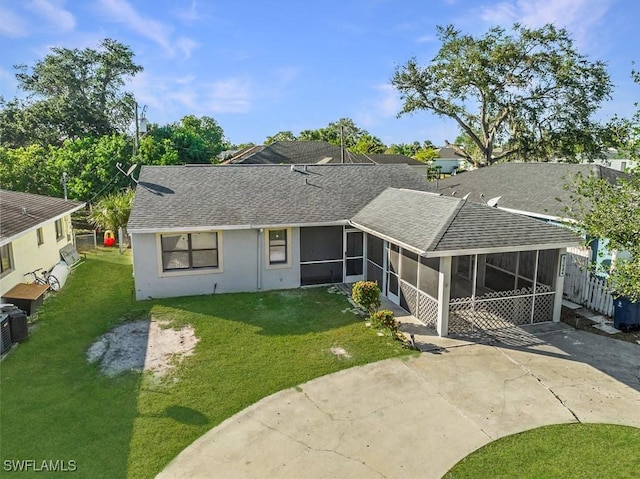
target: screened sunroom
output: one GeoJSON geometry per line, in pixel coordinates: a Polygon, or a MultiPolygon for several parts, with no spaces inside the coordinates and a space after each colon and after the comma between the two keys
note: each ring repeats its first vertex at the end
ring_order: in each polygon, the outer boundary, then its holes
{"type": "Polygon", "coordinates": [[[486,206],[468,203],[463,200],[414,191],[389,189],[354,217],[351,223],[366,232],[366,278],[378,282],[384,295],[393,302],[401,306],[426,325],[435,329],[441,335],[460,334],[540,322],[559,320],[562,294],[564,250],[580,241],[567,230],[486,206]],[[405,214],[390,214],[392,206],[409,208],[405,214]]]}

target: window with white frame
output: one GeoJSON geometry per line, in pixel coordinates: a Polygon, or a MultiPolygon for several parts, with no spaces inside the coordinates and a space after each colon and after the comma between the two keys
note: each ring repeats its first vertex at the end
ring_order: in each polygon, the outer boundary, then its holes
{"type": "Polygon", "coordinates": [[[189,270],[212,268],[219,268],[219,257],[218,236],[218,232],[203,232],[201,233],[189,233],[166,235],[161,235],[162,259],[162,265],[163,271],[189,270]]]}
{"type": "Polygon", "coordinates": [[[36,230],[37,242],[38,246],[41,246],[43,243],[44,245],[44,239],[43,228],[41,227],[36,230]]]}
{"type": "Polygon", "coordinates": [[[268,259],[270,265],[282,265],[288,263],[288,244],[287,229],[274,229],[268,231],[268,259]]]}
{"type": "Polygon", "coordinates": [[[1,276],[13,270],[13,263],[11,243],[0,247],[0,276],[1,276]]]}

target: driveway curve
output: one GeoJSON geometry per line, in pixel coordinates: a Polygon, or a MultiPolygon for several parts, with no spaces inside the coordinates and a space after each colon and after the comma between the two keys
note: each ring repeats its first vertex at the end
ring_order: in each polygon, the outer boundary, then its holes
{"type": "Polygon", "coordinates": [[[163,478],[403,478],[439,478],[463,457],[497,438],[544,425],[574,422],[604,422],[640,427],[640,346],[561,327],[553,331],[536,335],[524,332],[487,344],[468,343],[436,338],[418,357],[388,360],[342,371],[269,396],[213,428],[178,455],[157,478],[163,478]]]}

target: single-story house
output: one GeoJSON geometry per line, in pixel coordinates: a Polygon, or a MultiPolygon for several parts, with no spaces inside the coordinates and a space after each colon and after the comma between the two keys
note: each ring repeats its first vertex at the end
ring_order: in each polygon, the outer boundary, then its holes
{"type": "Polygon", "coordinates": [[[61,260],[60,250],[72,243],[72,234],[71,213],[84,208],[84,203],[39,195],[5,190],[0,191],[0,297],[18,284],[32,281],[34,277],[24,277],[25,274],[38,268],[49,270],[61,260]]]}
{"type": "Polygon", "coordinates": [[[532,322],[559,320],[565,248],[579,243],[579,238],[568,231],[525,217],[429,192],[429,185],[407,165],[331,164],[317,165],[143,166],[128,226],[132,241],[136,299],[290,288],[331,283],[351,283],[362,279],[377,280],[384,295],[444,335],[532,322]]]}

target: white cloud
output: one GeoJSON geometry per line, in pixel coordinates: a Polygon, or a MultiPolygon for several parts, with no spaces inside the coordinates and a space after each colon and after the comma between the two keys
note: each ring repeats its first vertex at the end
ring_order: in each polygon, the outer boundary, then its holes
{"type": "Polygon", "coordinates": [[[588,36],[593,31],[592,27],[600,22],[614,0],[508,0],[490,6],[486,6],[481,9],[481,19],[494,24],[510,24],[517,22],[532,28],[538,28],[548,23],[566,28],[574,34],[578,43],[584,43],[588,41],[588,36]]]}
{"type": "Polygon", "coordinates": [[[248,81],[234,78],[222,80],[209,85],[208,102],[207,106],[210,111],[216,113],[243,113],[248,112],[251,108],[251,93],[248,81]]]}
{"type": "Polygon", "coordinates": [[[22,17],[7,8],[0,7],[0,35],[10,37],[20,37],[27,36],[29,33],[27,26],[22,17]]]}
{"type": "Polygon", "coordinates": [[[417,38],[416,41],[418,43],[429,43],[434,42],[438,39],[434,36],[432,35],[424,35],[422,36],[417,38]]]}
{"type": "Polygon", "coordinates": [[[184,22],[187,23],[192,23],[198,20],[200,20],[201,16],[198,12],[198,3],[194,0],[191,3],[189,8],[181,10],[176,13],[176,16],[184,22]]]}
{"type": "Polygon", "coordinates": [[[100,0],[101,12],[105,12],[107,16],[116,21],[123,24],[136,33],[157,43],[171,56],[175,56],[179,52],[188,58],[191,54],[191,50],[197,46],[197,42],[181,36],[175,43],[172,39],[173,27],[147,16],[142,15],[137,11],[125,0],[100,0]]]}
{"type": "Polygon", "coordinates": [[[139,104],[148,106],[147,117],[153,122],[163,124],[177,120],[186,114],[205,115],[210,116],[221,113],[246,113],[252,108],[252,93],[249,80],[235,78],[228,78],[212,82],[200,82],[192,75],[171,77],[167,76],[156,76],[146,71],[137,75],[129,81],[127,88],[133,92],[139,104]]]}
{"type": "Polygon", "coordinates": [[[383,84],[375,87],[381,94],[381,95],[376,102],[376,110],[382,117],[395,117],[402,107],[401,101],[395,88],[389,84],[383,84]]]}
{"type": "Polygon", "coordinates": [[[57,30],[63,32],[74,31],[76,24],[76,20],[73,14],[67,10],[62,5],[63,2],[46,0],[31,0],[26,6],[27,8],[46,20],[47,22],[57,30]]]}
{"type": "Polygon", "coordinates": [[[189,38],[184,37],[180,37],[176,42],[176,47],[181,53],[184,58],[190,58],[192,50],[199,46],[199,43],[189,38]]]}

